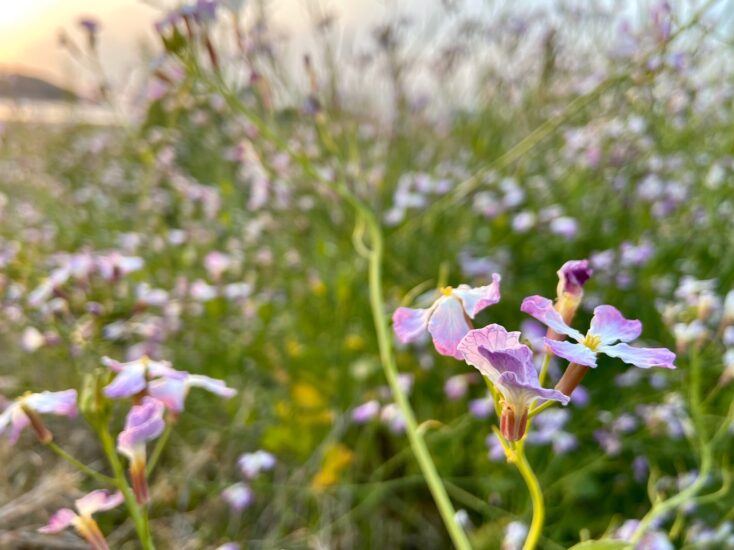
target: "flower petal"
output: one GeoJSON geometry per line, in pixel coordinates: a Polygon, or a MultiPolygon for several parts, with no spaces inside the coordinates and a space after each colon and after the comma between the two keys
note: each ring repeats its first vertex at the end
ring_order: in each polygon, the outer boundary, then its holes
{"type": "Polygon", "coordinates": [[[123,502],[123,495],[119,492],[111,493],[106,490],[95,490],[75,501],[75,506],[81,516],[90,516],[96,512],[108,510],[114,508],[123,502]]]}
{"type": "Polygon", "coordinates": [[[564,263],[557,273],[559,280],[557,291],[560,297],[566,292],[575,296],[580,296],[583,292],[583,287],[586,282],[591,276],[593,272],[589,265],[588,260],[571,260],[564,263]]]}
{"type": "Polygon", "coordinates": [[[673,369],[676,368],[673,363],[676,357],[675,353],[665,348],[637,348],[624,343],[619,343],[612,346],[600,346],[599,351],[609,356],[619,358],[625,362],[641,368],[660,367],[673,369]]]}
{"type": "Polygon", "coordinates": [[[460,285],[455,289],[453,289],[453,294],[457,296],[461,299],[465,311],[472,319],[481,311],[487,307],[500,302],[500,284],[501,278],[499,274],[495,273],[492,276],[492,283],[486,286],[473,288],[464,284],[460,285]]]}
{"type": "Polygon", "coordinates": [[[559,341],[548,338],[545,338],[545,343],[555,355],[565,359],[573,363],[590,367],[596,367],[596,354],[590,349],[584,345],[565,341],[559,341]]]}
{"type": "Polygon", "coordinates": [[[571,337],[578,341],[583,340],[583,335],[578,331],[568,326],[563,320],[559,312],[555,310],[552,300],[536,295],[524,299],[520,309],[543,323],[557,333],[566,335],[571,337]]]}
{"type": "Polygon", "coordinates": [[[225,398],[232,398],[237,392],[236,390],[227,386],[224,381],[206,376],[196,374],[188,375],[187,384],[192,387],[198,387],[225,398]]]}
{"type": "Polygon", "coordinates": [[[539,385],[537,381],[532,382],[521,380],[515,372],[507,371],[500,376],[496,383],[506,400],[522,410],[523,409],[530,406],[535,399],[552,400],[558,401],[565,405],[570,401],[570,397],[557,390],[553,389],[544,388],[539,385]]]}
{"type": "Polygon", "coordinates": [[[491,324],[481,329],[471,330],[459,343],[457,350],[467,362],[476,368],[494,383],[498,380],[502,373],[506,371],[512,371],[521,375],[522,379],[537,378],[532,362],[532,353],[530,349],[519,342],[520,332],[509,332],[503,327],[497,324],[491,324]]]}
{"type": "Polygon", "coordinates": [[[431,315],[432,309],[417,309],[404,307],[400,307],[393,313],[393,328],[397,338],[403,344],[416,341],[425,333],[431,315]]]}
{"type": "Polygon", "coordinates": [[[442,355],[455,357],[457,359],[463,359],[463,355],[457,349],[458,344],[471,328],[466,318],[462,304],[456,297],[443,297],[437,301],[435,310],[428,323],[428,331],[431,335],[437,351],[442,355]]]}
{"type": "Polygon", "coordinates": [[[141,405],[133,406],[127,416],[124,430],[118,436],[117,447],[120,453],[131,459],[144,448],[145,442],[154,439],[159,436],[165,427],[163,416],[165,409],[163,403],[151,397],[145,397],[141,405]]]}
{"type": "Polygon", "coordinates": [[[608,305],[603,305],[595,308],[593,317],[591,321],[589,333],[599,336],[602,340],[602,344],[611,344],[617,341],[628,342],[634,340],[640,336],[642,329],[642,323],[638,320],[627,320],[615,307],[608,305]]]}
{"type": "Polygon", "coordinates": [[[129,365],[119,372],[113,381],[103,389],[106,396],[115,399],[125,398],[130,397],[144,390],[146,386],[145,368],[142,364],[129,365]]]}
{"type": "Polygon", "coordinates": [[[46,391],[29,395],[23,399],[23,402],[32,409],[40,413],[61,415],[72,417],[76,416],[77,412],[77,391],[73,389],[63,391],[55,392],[46,391]]]}
{"type": "Polygon", "coordinates": [[[155,399],[161,402],[170,410],[174,412],[182,412],[184,409],[184,404],[188,389],[184,381],[170,378],[161,378],[148,383],[148,394],[155,399]]]}
{"type": "Polygon", "coordinates": [[[38,529],[39,533],[56,533],[60,532],[71,525],[78,516],[73,510],[66,508],[60,509],[51,516],[47,525],[38,529]]]}
{"type": "Polygon", "coordinates": [[[30,421],[27,415],[23,412],[22,408],[20,406],[13,408],[11,414],[11,428],[7,438],[11,444],[15,444],[19,438],[23,429],[30,425],[30,421]]]}

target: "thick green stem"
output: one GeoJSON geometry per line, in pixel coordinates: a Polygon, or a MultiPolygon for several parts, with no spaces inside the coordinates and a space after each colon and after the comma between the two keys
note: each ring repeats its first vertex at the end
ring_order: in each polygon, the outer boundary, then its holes
{"type": "Polygon", "coordinates": [[[154,550],[155,548],[149,529],[147,517],[147,513],[138,503],[129,485],[125,476],[125,472],[116,451],[114,441],[106,427],[101,427],[97,432],[102,443],[103,449],[113,471],[117,486],[124,498],[125,503],[135,526],[136,531],[141,543],[143,550],[154,550]]]}
{"type": "Polygon", "coordinates": [[[398,373],[393,354],[389,328],[385,315],[382,286],[382,275],[383,241],[381,229],[373,214],[350,193],[346,197],[355,207],[359,216],[363,219],[369,230],[370,241],[369,268],[369,296],[378,342],[381,360],[386,377],[394,398],[404,418],[408,440],[444,523],[454,545],[459,550],[469,550],[471,546],[463,530],[456,520],[454,509],[424,441],[418,430],[417,423],[411,406],[398,381],[398,373]]]}
{"type": "Polygon", "coordinates": [[[87,466],[69,454],[52,441],[47,444],[48,448],[58,456],[83,473],[91,477],[101,484],[115,486],[117,483],[115,479],[105,475],[87,466]]]}
{"type": "Polygon", "coordinates": [[[541,535],[545,518],[545,509],[542,491],[539,483],[535,474],[526,458],[524,451],[524,444],[521,440],[514,448],[514,462],[525,482],[531,497],[533,512],[530,528],[524,545],[522,550],[533,550],[537,545],[541,535]]]}

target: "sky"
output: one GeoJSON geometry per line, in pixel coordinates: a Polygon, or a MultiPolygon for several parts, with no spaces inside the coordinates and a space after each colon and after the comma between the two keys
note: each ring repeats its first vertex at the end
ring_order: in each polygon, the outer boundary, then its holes
{"type": "MultiPolygon", "coordinates": [[[[83,36],[78,26],[78,19],[83,16],[92,16],[101,22],[100,53],[104,66],[113,74],[123,74],[139,65],[141,42],[154,43],[153,24],[167,8],[180,4],[178,0],[0,0],[0,69],[11,69],[40,76],[61,85],[74,83],[83,77],[83,72],[60,47],[58,38],[61,30],[81,41],[83,36]]],[[[397,2],[404,8],[412,3],[414,9],[422,3],[417,0],[403,1],[391,0],[268,0],[268,7],[275,21],[292,33],[305,32],[310,25],[307,6],[319,4],[322,8],[335,9],[342,20],[365,23],[365,19],[373,19],[387,14],[397,2]]]]}

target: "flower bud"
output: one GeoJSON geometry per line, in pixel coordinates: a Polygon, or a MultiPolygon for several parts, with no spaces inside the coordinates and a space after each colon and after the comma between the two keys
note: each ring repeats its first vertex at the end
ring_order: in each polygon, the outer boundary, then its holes
{"type": "Polygon", "coordinates": [[[506,402],[503,405],[500,420],[500,430],[504,438],[508,441],[519,441],[525,434],[528,416],[528,409],[526,408],[520,412],[514,409],[516,408],[506,402]]]}
{"type": "MultiPolygon", "coordinates": [[[[592,276],[592,270],[589,266],[588,260],[572,260],[566,262],[557,273],[559,278],[559,282],[557,288],[557,300],[554,308],[560,313],[565,323],[570,325],[583,297],[583,287],[586,282],[592,276]]],[[[548,337],[558,340],[564,339],[564,337],[552,331],[549,331],[548,337]]]]}

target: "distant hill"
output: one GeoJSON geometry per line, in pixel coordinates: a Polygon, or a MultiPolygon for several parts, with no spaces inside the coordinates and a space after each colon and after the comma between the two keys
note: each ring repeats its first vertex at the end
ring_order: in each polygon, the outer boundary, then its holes
{"type": "Polygon", "coordinates": [[[0,98],[19,99],[26,99],[46,101],[74,101],[80,98],[75,93],[55,85],[41,78],[26,75],[17,73],[5,72],[0,72],[0,98]]]}

